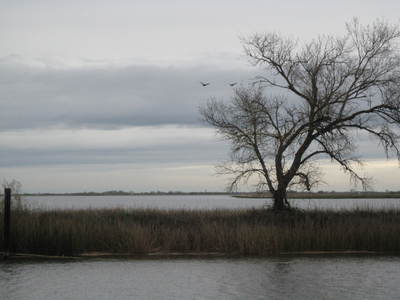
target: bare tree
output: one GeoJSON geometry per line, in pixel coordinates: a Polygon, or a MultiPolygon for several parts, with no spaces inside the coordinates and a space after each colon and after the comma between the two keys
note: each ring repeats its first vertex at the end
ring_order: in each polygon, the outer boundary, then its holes
{"type": "Polygon", "coordinates": [[[400,117],[400,59],[396,43],[400,36],[399,28],[379,20],[371,25],[363,26],[355,19],[346,26],[347,33],[342,37],[323,36],[304,44],[274,33],[255,35],[244,41],[245,52],[253,63],[264,68],[266,74],[257,78],[258,83],[252,87],[236,89],[233,99],[228,103],[212,100],[200,110],[204,120],[216,128],[219,133],[232,143],[232,162],[224,165],[223,172],[235,175],[229,188],[234,188],[239,182],[248,180],[252,176],[258,176],[259,188],[266,188],[272,193],[274,200],[274,209],[281,210],[291,208],[287,199],[287,191],[289,187],[296,186],[309,190],[320,180],[316,159],[324,156],[339,164],[352,179],[366,187],[368,183],[367,178],[358,172],[356,166],[361,160],[353,154],[356,152],[357,132],[365,132],[379,142],[387,156],[394,154],[400,160],[400,153],[398,144],[400,117]],[[265,96],[264,89],[269,89],[270,97],[265,96]],[[276,90],[286,91],[280,96],[276,94],[276,90]]]}

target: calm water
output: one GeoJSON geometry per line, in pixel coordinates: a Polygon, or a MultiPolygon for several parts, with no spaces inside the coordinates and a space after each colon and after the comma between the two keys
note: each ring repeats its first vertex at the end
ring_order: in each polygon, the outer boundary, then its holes
{"type": "Polygon", "coordinates": [[[294,258],[251,259],[202,259],[150,260],[107,260],[68,262],[14,262],[0,263],[0,300],[46,300],[89,299],[98,300],[153,299],[316,299],[399,299],[400,257],[298,257],[294,258]]]}
{"type": "MultiPolygon", "coordinates": [[[[236,198],[225,195],[195,195],[191,196],[185,195],[173,195],[169,196],[43,196],[25,197],[25,202],[30,208],[59,209],[106,208],[122,207],[123,208],[151,208],[174,209],[204,209],[227,208],[243,208],[260,207],[271,204],[271,200],[261,199],[252,199],[236,198]]],[[[374,209],[379,208],[400,208],[400,199],[293,199],[291,202],[293,206],[308,209],[318,208],[333,209],[370,208],[374,209]]]]}

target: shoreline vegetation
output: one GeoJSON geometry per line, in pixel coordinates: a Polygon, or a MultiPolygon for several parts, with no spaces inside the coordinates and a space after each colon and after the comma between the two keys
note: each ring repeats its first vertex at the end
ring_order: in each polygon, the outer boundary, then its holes
{"type": "MultiPolygon", "coordinates": [[[[374,198],[378,199],[393,198],[400,199],[400,192],[314,192],[288,192],[288,199],[338,199],[361,198],[374,199],[374,198]]],[[[232,195],[233,197],[244,198],[270,198],[273,196],[268,193],[244,193],[242,194],[232,195]]]]}
{"type": "MultiPolygon", "coordinates": [[[[309,211],[296,210],[277,213],[267,209],[252,209],[180,210],[138,209],[96,209],[74,210],[30,210],[22,208],[12,212],[11,250],[16,254],[62,257],[111,257],[144,256],[149,257],[165,256],[268,256],[290,254],[331,254],[383,253],[400,254],[400,210],[389,209],[383,210],[358,209],[346,211],[313,210],[309,211]]],[[[3,237],[0,237],[0,247],[3,248],[3,237]]],[[[0,224],[1,233],[4,225],[0,224]]]]}

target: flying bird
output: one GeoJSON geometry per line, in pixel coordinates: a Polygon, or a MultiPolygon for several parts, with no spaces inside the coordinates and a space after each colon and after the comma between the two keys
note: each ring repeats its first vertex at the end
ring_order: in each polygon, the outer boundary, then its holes
{"type": "Polygon", "coordinates": [[[230,83],[228,84],[232,87],[236,85],[238,83],[236,82],[232,82],[234,83],[230,83]]]}
{"type": "Polygon", "coordinates": [[[209,85],[211,84],[209,82],[203,83],[205,82],[200,82],[203,87],[205,87],[209,85]]]}

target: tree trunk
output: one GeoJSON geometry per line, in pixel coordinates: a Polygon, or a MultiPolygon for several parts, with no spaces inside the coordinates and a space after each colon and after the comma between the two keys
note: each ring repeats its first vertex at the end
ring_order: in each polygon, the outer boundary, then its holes
{"type": "Polygon", "coordinates": [[[282,189],[274,192],[273,197],[273,209],[277,211],[288,210],[290,210],[290,206],[288,201],[287,200],[287,194],[286,189],[282,189]]]}

